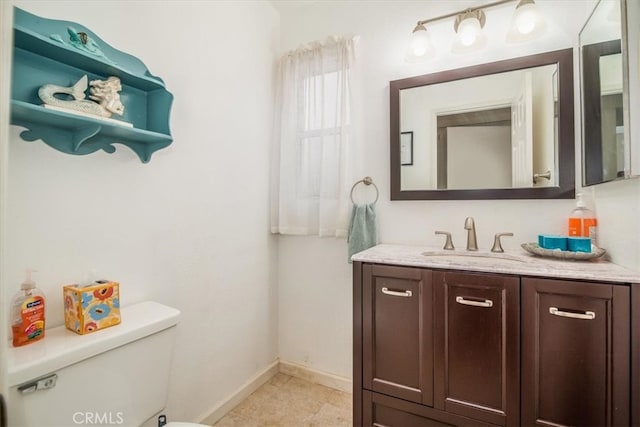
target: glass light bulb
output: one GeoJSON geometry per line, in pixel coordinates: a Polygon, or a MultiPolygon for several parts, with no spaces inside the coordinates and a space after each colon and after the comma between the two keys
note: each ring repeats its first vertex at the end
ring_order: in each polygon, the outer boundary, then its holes
{"type": "Polygon", "coordinates": [[[416,57],[424,56],[431,47],[431,43],[429,35],[427,31],[424,27],[417,27],[412,34],[410,42],[410,50],[416,57]]]}
{"type": "Polygon", "coordinates": [[[515,24],[517,29],[520,34],[529,34],[535,29],[538,16],[534,3],[529,3],[518,7],[516,11],[515,24]]]}
{"type": "Polygon", "coordinates": [[[473,45],[481,31],[481,27],[480,23],[478,19],[474,17],[464,19],[459,25],[458,30],[458,36],[461,44],[466,47],[473,45]]]}

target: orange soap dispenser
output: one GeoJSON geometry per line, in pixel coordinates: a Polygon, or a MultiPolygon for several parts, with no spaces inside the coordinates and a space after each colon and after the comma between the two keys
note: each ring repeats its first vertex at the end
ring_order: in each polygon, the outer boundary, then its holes
{"type": "Polygon", "coordinates": [[[595,214],[592,210],[587,208],[581,193],[577,194],[576,206],[572,211],[568,221],[568,236],[576,236],[589,237],[592,244],[596,245],[597,231],[597,220],[595,214]]]}
{"type": "Polygon", "coordinates": [[[12,328],[13,346],[17,347],[32,343],[44,338],[45,332],[45,298],[43,293],[37,288],[35,283],[31,278],[32,270],[27,269],[25,281],[21,285],[21,290],[14,296],[11,306],[11,322],[12,328]]]}

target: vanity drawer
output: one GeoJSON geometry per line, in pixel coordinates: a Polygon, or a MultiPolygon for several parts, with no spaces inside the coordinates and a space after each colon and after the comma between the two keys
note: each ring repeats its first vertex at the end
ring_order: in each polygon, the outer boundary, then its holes
{"type": "Polygon", "coordinates": [[[487,427],[493,425],[462,417],[438,410],[381,394],[364,390],[363,395],[363,426],[392,427],[435,427],[452,426],[487,427]]]}

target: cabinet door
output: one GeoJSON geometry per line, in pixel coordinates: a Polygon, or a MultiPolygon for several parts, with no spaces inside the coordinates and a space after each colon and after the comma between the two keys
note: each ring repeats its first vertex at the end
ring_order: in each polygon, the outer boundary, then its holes
{"type": "Polygon", "coordinates": [[[431,271],[424,269],[375,265],[364,265],[363,270],[363,376],[364,388],[426,405],[433,405],[432,305],[431,271]]]}
{"type": "Polygon", "coordinates": [[[474,273],[446,272],[434,272],[434,351],[435,386],[434,407],[448,412],[498,425],[519,425],[519,277],[474,273]]]}
{"type": "Polygon", "coordinates": [[[630,309],[629,288],[624,286],[541,279],[525,278],[522,284],[522,383],[522,413],[524,425],[553,426],[629,426],[629,395],[630,309]]]}

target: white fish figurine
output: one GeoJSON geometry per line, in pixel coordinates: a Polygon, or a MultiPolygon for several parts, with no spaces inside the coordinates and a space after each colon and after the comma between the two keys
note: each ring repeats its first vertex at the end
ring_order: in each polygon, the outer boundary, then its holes
{"type": "Polygon", "coordinates": [[[75,111],[82,113],[108,118],[113,114],[123,115],[124,111],[124,105],[122,104],[118,93],[122,88],[119,78],[111,76],[106,80],[95,80],[91,81],[90,100],[85,99],[85,92],[88,86],[88,77],[85,75],[70,87],[66,87],[53,84],[46,84],[40,87],[38,91],[38,95],[44,104],[75,111]],[[55,96],[57,94],[64,94],[72,96],[74,100],[69,100],[61,99],[55,96]]]}

